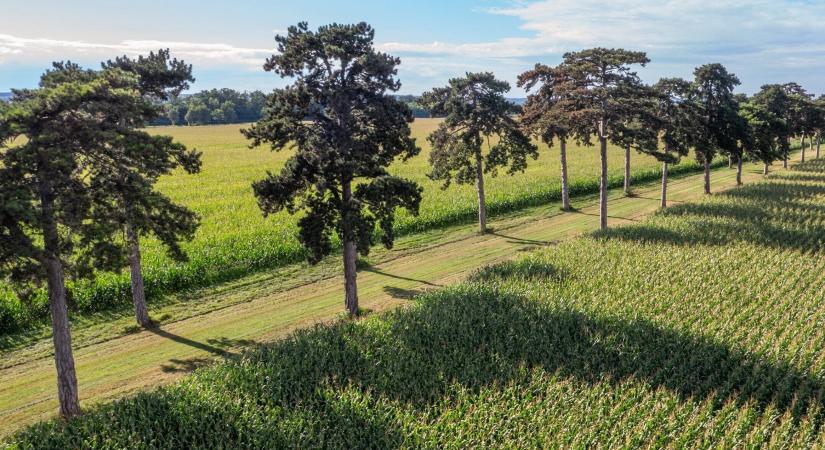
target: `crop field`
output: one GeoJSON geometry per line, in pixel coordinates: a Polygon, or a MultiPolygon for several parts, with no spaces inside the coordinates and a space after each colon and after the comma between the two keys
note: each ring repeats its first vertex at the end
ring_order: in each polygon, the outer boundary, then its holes
{"type": "Polygon", "coordinates": [[[209,448],[218,441],[229,447],[345,447],[367,443],[377,448],[540,447],[804,447],[825,445],[825,357],[820,350],[825,344],[825,255],[825,162],[816,161],[697,203],[677,205],[649,220],[568,241],[477,271],[467,282],[419,296],[416,305],[356,322],[345,320],[296,332],[284,341],[254,349],[240,359],[201,370],[177,384],[108,404],[78,419],[43,423],[15,436],[20,447],[209,448]]]}
{"type": "MultiPolygon", "coordinates": [[[[205,286],[236,278],[257,270],[277,267],[302,260],[303,254],[295,235],[296,219],[284,212],[263,219],[251,189],[251,183],[265,176],[267,171],[278,171],[289,155],[288,151],[272,152],[267,148],[247,149],[248,143],[240,133],[240,125],[152,128],[155,133],[170,135],[190,147],[203,151],[203,171],[196,175],[176,174],[163,178],[158,188],[174,200],[191,208],[201,216],[201,226],[193,241],[184,245],[191,259],[185,263],[175,263],[168,258],[163,248],[153,238],[143,241],[144,276],[149,297],[156,300],[164,293],[205,286]]],[[[437,127],[438,119],[417,119],[412,126],[413,134],[422,150],[419,156],[391,167],[393,172],[415,180],[425,189],[419,217],[399,214],[397,225],[399,235],[476,220],[476,193],[473,185],[452,185],[442,192],[440,183],[428,179],[428,144],[425,137],[437,127]]],[[[487,179],[488,211],[492,216],[525,207],[544,204],[560,199],[558,150],[541,145],[539,159],[531,162],[525,174],[513,178],[503,173],[487,179]]],[[[75,284],[73,298],[76,311],[106,310],[130,305],[128,274],[99,274],[94,281],[75,284]]],[[[581,148],[569,143],[568,156],[572,193],[594,193],[598,187],[598,151],[594,148],[581,148]]],[[[46,299],[33,306],[25,307],[0,285],[0,330],[12,330],[46,316],[46,299]]],[[[633,176],[640,181],[651,181],[659,177],[659,164],[653,158],[633,152],[633,176]]],[[[612,186],[620,186],[624,151],[611,147],[609,162],[612,186]]],[[[673,174],[699,168],[690,157],[680,166],[670,169],[673,174]]]]}

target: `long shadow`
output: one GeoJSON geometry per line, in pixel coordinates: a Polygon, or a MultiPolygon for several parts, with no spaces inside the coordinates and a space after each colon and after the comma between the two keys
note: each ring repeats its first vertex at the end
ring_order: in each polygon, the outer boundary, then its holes
{"type": "Polygon", "coordinates": [[[534,247],[551,245],[554,241],[536,240],[516,237],[507,235],[500,233],[495,232],[491,232],[488,234],[506,239],[507,243],[515,244],[519,244],[530,245],[534,247]]]}
{"type": "Polygon", "coordinates": [[[173,358],[168,360],[168,363],[161,364],[161,371],[168,373],[173,373],[175,372],[186,373],[192,372],[201,367],[209,365],[215,362],[215,356],[225,360],[239,357],[242,354],[229,351],[228,348],[242,348],[247,350],[260,346],[255,340],[239,339],[235,339],[223,337],[209,339],[204,343],[193,340],[171,333],[160,328],[151,328],[146,330],[167,339],[193,347],[210,353],[213,357],[196,357],[181,359],[173,358]]]}
{"type": "MultiPolygon", "coordinates": [[[[348,321],[302,330],[285,340],[259,349],[215,369],[203,371],[183,387],[115,403],[85,418],[84,425],[52,423],[59,435],[67,425],[78,439],[89,433],[105,436],[114,446],[118,438],[133,446],[132,438],[151,438],[154,445],[190,443],[219,436],[226,447],[360,447],[366,444],[381,447],[411,446],[409,429],[396,420],[399,415],[392,405],[401,405],[404,414],[433,414],[433,408],[448,408],[468,393],[498,386],[531,386],[536,369],[593,386],[640,380],[651,393],[663,388],[690,402],[704,402],[715,411],[734,405],[778,417],[789,414],[798,425],[812,406],[823,407],[823,380],[791,365],[773,362],[705,337],[669,329],[643,319],[597,316],[525,298],[518,294],[475,283],[425,296],[417,308],[395,310],[374,327],[348,321]],[[368,396],[366,401],[352,395],[353,390],[368,396]]],[[[821,431],[822,413],[809,418],[812,437],[821,431]]],[[[32,439],[49,434],[32,433],[32,439]]]]}
{"type": "Polygon", "coordinates": [[[393,274],[379,270],[371,266],[359,269],[362,271],[368,272],[396,279],[415,282],[423,284],[430,286],[439,286],[439,285],[425,280],[417,279],[393,274]]]}
{"type": "Polygon", "coordinates": [[[816,199],[825,198],[825,174],[814,175],[793,173],[777,175],[762,182],[723,193],[706,202],[681,204],[670,208],[648,222],[606,230],[595,235],[605,238],[654,243],[664,243],[680,245],[727,245],[732,242],[746,242],[770,248],[789,249],[807,253],[815,253],[825,249],[825,205],[816,199]],[[675,219],[676,223],[666,219],[675,219]]]}

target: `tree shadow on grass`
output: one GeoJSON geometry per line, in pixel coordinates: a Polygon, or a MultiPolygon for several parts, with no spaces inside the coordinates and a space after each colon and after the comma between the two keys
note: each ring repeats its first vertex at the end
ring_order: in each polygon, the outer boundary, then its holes
{"type": "Polygon", "coordinates": [[[240,353],[233,352],[228,349],[244,349],[248,350],[260,345],[255,340],[241,339],[236,339],[224,337],[207,339],[205,343],[197,341],[177,335],[157,327],[146,330],[161,337],[210,353],[211,357],[196,357],[181,359],[173,358],[168,360],[167,364],[161,364],[161,371],[168,373],[185,373],[192,372],[201,367],[209,365],[213,363],[218,359],[226,360],[239,357],[240,353]]]}
{"type": "Polygon", "coordinates": [[[802,175],[793,173],[774,176],[762,182],[725,192],[706,202],[680,204],[660,213],[658,217],[644,223],[619,227],[595,233],[596,237],[651,243],[664,243],[678,245],[727,245],[733,242],[745,242],[772,248],[787,249],[810,253],[821,252],[825,246],[825,205],[816,200],[825,197],[825,175],[802,175]]]}

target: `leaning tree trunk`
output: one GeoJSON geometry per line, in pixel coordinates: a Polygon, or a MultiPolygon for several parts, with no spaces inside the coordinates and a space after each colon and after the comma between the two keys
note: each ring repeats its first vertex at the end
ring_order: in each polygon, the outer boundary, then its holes
{"type": "Polygon", "coordinates": [[[571,210],[568,180],[568,173],[566,151],[566,139],[562,138],[560,140],[560,155],[561,177],[561,188],[562,210],[571,210]]]}
{"type": "Polygon", "coordinates": [[[71,339],[66,292],[64,281],[64,271],[63,264],[59,257],[59,239],[54,209],[54,195],[50,182],[44,179],[40,183],[40,196],[42,212],[42,228],[44,240],[44,262],[47,278],[49,304],[52,321],[54,351],[57,377],[59,408],[60,414],[64,417],[73,417],[81,413],[79,402],[76,373],[71,343],[71,339]]]}
{"type": "Polygon", "coordinates": [[[631,181],[630,176],[630,165],[631,149],[631,145],[627,144],[625,148],[624,167],[624,183],[623,190],[625,195],[629,195],[630,191],[630,185],[631,181]]]}
{"type": "Polygon", "coordinates": [[[710,185],[710,162],[708,156],[704,154],[703,158],[704,176],[704,193],[707,195],[711,194],[710,185]]]}
{"type": "Polygon", "coordinates": [[[607,139],[605,135],[604,120],[601,120],[599,126],[600,156],[600,162],[601,166],[600,179],[600,229],[603,230],[607,228],[607,185],[608,181],[607,176],[607,139]]]}
{"type": "Polygon", "coordinates": [[[803,132],[801,136],[801,162],[805,163],[805,150],[806,152],[805,145],[805,138],[806,136],[804,132],[803,132]]]}
{"type": "Polygon", "coordinates": [[[742,169],[743,165],[742,158],[741,156],[737,158],[737,168],[736,179],[736,183],[738,186],[743,184],[742,181],[742,169]]]}
{"type": "Polygon", "coordinates": [[[668,175],[668,162],[663,160],[662,173],[661,200],[661,208],[664,209],[667,207],[667,197],[668,175]]]}
{"type": "Polygon", "coordinates": [[[359,316],[359,309],[357,291],[357,269],[356,265],[357,261],[357,251],[352,224],[346,218],[352,200],[351,181],[347,179],[342,185],[344,209],[343,232],[344,240],[343,249],[345,284],[345,306],[350,315],[355,316],[359,316]]]}
{"type": "Polygon", "coordinates": [[[479,232],[483,234],[487,231],[486,223],[487,221],[485,197],[483,171],[481,152],[476,152],[476,168],[477,184],[478,206],[479,232]]]}
{"type": "Polygon", "coordinates": [[[151,326],[152,322],[149,316],[145,294],[144,283],[142,275],[141,258],[139,239],[133,228],[127,224],[126,229],[126,235],[128,250],[128,256],[130,267],[131,285],[135,316],[137,323],[142,327],[147,328],[151,326]]]}

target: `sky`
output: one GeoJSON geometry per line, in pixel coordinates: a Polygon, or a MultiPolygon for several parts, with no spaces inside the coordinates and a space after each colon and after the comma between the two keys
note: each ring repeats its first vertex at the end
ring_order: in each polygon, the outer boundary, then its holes
{"type": "Polygon", "coordinates": [[[193,64],[196,81],[191,91],[226,87],[242,90],[270,90],[290,83],[262,69],[263,61],[274,52],[274,36],[303,20],[313,28],[325,24],[367,22],[375,28],[375,48],[402,58],[399,73],[402,94],[418,94],[468,71],[490,71],[512,84],[511,96],[521,96],[525,93],[514,86],[517,75],[538,63],[557,65],[565,52],[594,47],[619,47],[647,52],[652,62],[638,73],[649,84],[663,77],[692,77],[693,68],[705,63],[720,62],[741,79],[740,92],[753,93],[763,84],[797,81],[814,94],[825,93],[825,0],[475,0],[358,1],[206,0],[0,0],[0,93],[13,88],[36,87],[39,75],[55,60],[71,60],[90,67],[121,54],[134,55],[169,47],[174,56],[193,64]]]}

